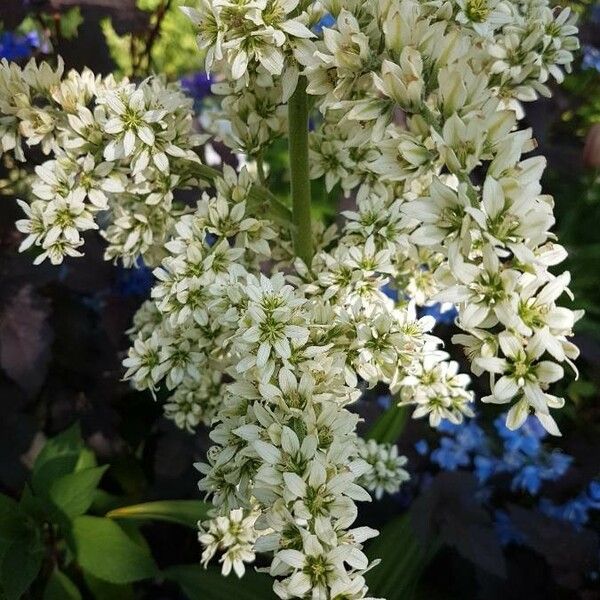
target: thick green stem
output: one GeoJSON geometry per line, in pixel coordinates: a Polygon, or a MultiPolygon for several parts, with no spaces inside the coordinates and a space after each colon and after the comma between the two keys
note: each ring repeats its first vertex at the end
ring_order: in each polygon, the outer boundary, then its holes
{"type": "Polygon", "coordinates": [[[313,254],[313,248],[311,218],[311,193],[309,173],[308,134],[308,104],[306,90],[306,79],[300,76],[296,90],[289,101],[288,108],[289,130],[289,150],[292,208],[292,215],[294,227],[293,236],[295,254],[310,266],[313,254]]]}

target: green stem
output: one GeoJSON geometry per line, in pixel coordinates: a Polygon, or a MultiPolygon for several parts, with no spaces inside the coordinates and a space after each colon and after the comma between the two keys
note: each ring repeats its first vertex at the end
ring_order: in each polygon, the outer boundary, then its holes
{"type": "Polygon", "coordinates": [[[288,104],[289,136],[289,150],[292,208],[292,216],[294,227],[293,237],[295,254],[310,266],[313,254],[313,248],[311,218],[311,193],[309,173],[308,136],[308,104],[306,90],[306,78],[300,76],[297,87],[288,104]]]}

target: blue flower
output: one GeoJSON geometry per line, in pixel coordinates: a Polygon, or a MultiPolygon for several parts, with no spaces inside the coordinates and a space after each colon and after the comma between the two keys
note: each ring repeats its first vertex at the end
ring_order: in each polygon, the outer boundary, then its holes
{"type": "Polygon", "coordinates": [[[25,59],[31,56],[34,50],[40,48],[40,40],[38,32],[33,32],[23,35],[16,34],[12,32],[6,31],[0,34],[0,58],[5,58],[8,60],[18,60],[25,59]]]}
{"type": "Polygon", "coordinates": [[[453,439],[445,437],[441,439],[440,447],[433,451],[431,455],[431,460],[439,465],[443,470],[453,471],[462,466],[466,466],[470,464],[470,458],[468,452],[458,444],[453,439]]]}
{"type": "Polygon", "coordinates": [[[475,475],[480,483],[485,483],[493,476],[500,471],[499,467],[500,463],[495,457],[479,455],[474,457],[473,462],[475,469],[475,475]]]}
{"type": "Polygon", "coordinates": [[[335,18],[330,13],[326,13],[317,24],[313,26],[312,31],[315,33],[320,34],[324,27],[330,28],[334,26],[336,22],[335,18]]]}
{"type": "Polygon", "coordinates": [[[487,446],[487,441],[484,431],[473,421],[465,421],[455,429],[455,439],[459,445],[467,451],[472,452],[476,450],[483,451],[487,446]]]}
{"type": "Polygon", "coordinates": [[[600,50],[592,46],[584,45],[583,48],[583,52],[582,69],[590,69],[600,71],[600,50]]]}
{"type": "Polygon", "coordinates": [[[211,86],[213,82],[210,76],[203,72],[197,72],[197,73],[184,77],[180,80],[183,88],[195,101],[200,101],[211,94],[211,86]]]}
{"type": "Polygon", "coordinates": [[[437,429],[439,432],[447,434],[454,435],[461,426],[460,424],[456,424],[449,421],[445,419],[443,419],[438,426],[437,429]]]}
{"type": "Polygon", "coordinates": [[[588,507],[584,498],[581,495],[560,505],[555,504],[547,498],[541,498],[539,505],[540,510],[549,517],[569,522],[576,527],[581,527],[587,523],[589,519],[588,511],[588,507]]]}
{"type": "Polygon", "coordinates": [[[542,475],[540,467],[535,464],[527,464],[514,475],[511,484],[511,488],[514,490],[520,489],[526,491],[532,495],[537,495],[542,485],[542,475]]]}
{"type": "Polygon", "coordinates": [[[585,502],[585,498],[578,497],[567,502],[563,506],[563,519],[568,521],[578,527],[581,527],[587,523],[589,519],[587,502],[585,502]]]}
{"type": "Polygon", "coordinates": [[[555,450],[554,452],[547,454],[543,457],[542,474],[543,479],[555,481],[564,475],[572,463],[573,459],[572,457],[564,453],[555,450]]]}
{"type": "Polygon", "coordinates": [[[487,442],[484,431],[479,427],[475,421],[465,421],[459,424],[455,424],[444,419],[437,428],[440,433],[447,434],[440,439],[440,447],[432,452],[431,459],[444,469],[449,470],[454,470],[460,466],[466,466],[470,464],[471,460],[471,454],[476,451],[482,452],[487,452],[487,442]]]}
{"type": "Polygon", "coordinates": [[[593,480],[588,486],[586,492],[586,497],[588,506],[593,509],[600,509],[600,480],[593,480]]]}
{"type": "Polygon", "coordinates": [[[423,439],[415,443],[414,447],[416,451],[420,456],[424,456],[428,454],[429,452],[429,445],[427,441],[423,439]]]}
{"type": "Polygon", "coordinates": [[[520,452],[504,454],[503,461],[507,468],[507,470],[515,473],[511,484],[513,490],[520,489],[535,495],[539,492],[543,481],[555,481],[564,475],[572,463],[572,457],[561,452],[556,451],[551,453],[543,452],[534,460],[520,452]]]}
{"type": "Polygon", "coordinates": [[[541,441],[547,434],[536,418],[528,417],[520,429],[514,431],[507,428],[505,422],[505,415],[502,415],[494,421],[494,425],[500,437],[503,439],[505,452],[522,452],[528,456],[533,457],[538,455],[542,448],[541,441]]]}

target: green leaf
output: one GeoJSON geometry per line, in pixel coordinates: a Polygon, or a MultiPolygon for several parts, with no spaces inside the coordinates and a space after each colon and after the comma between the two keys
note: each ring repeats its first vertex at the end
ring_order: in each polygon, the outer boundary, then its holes
{"type": "Polygon", "coordinates": [[[98,466],[95,454],[91,449],[84,447],[79,456],[75,467],[75,471],[78,471],[98,466]]]}
{"type": "Polygon", "coordinates": [[[109,493],[102,489],[98,489],[94,492],[94,496],[90,511],[96,514],[105,514],[121,506],[124,501],[123,497],[118,495],[109,493]]]}
{"type": "Polygon", "coordinates": [[[74,471],[84,446],[80,432],[79,426],[77,423],[57,436],[48,440],[42,449],[35,462],[32,475],[32,487],[34,492],[38,494],[45,494],[55,480],[74,471]]]}
{"type": "Polygon", "coordinates": [[[113,584],[97,578],[87,572],[84,572],[84,579],[88,588],[95,600],[134,600],[134,594],[132,586],[130,584],[122,585],[113,584]]]}
{"type": "Polygon", "coordinates": [[[373,439],[380,443],[393,443],[397,441],[404,429],[409,415],[408,407],[403,406],[401,407],[394,404],[382,414],[373,425],[367,435],[367,439],[373,439]]]}
{"type": "Polygon", "coordinates": [[[212,569],[205,570],[198,565],[177,565],[167,569],[162,573],[166,578],[179,584],[190,600],[222,600],[226,598],[235,598],[235,600],[274,600],[275,596],[272,590],[272,579],[265,575],[247,569],[244,577],[240,580],[233,574],[228,577],[223,577],[219,571],[212,569]]]}
{"type": "Polygon", "coordinates": [[[13,542],[6,546],[0,565],[0,586],[7,600],[16,600],[20,598],[29,587],[36,577],[40,569],[44,553],[44,549],[40,541],[31,542],[23,540],[13,542]]]}
{"type": "Polygon", "coordinates": [[[81,600],[82,596],[75,584],[63,573],[60,570],[56,569],[52,574],[49,579],[44,592],[43,600],[81,600]]]}
{"type": "Polygon", "coordinates": [[[113,519],[156,520],[171,522],[176,523],[196,529],[198,521],[206,518],[208,510],[212,507],[210,504],[200,501],[192,500],[171,500],[169,501],[157,501],[123,507],[112,510],[106,516],[113,519]]]}
{"type": "Polygon", "coordinates": [[[372,560],[381,559],[381,563],[366,574],[366,578],[370,594],[376,597],[397,598],[404,600],[410,600],[413,596],[420,577],[424,569],[439,549],[437,544],[425,549],[417,540],[413,532],[409,514],[405,514],[393,520],[385,526],[378,537],[368,546],[366,554],[372,560]]]}
{"type": "Polygon", "coordinates": [[[145,552],[149,555],[151,552],[150,547],[146,539],[143,535],[140,530],[140,523],[132,521],[128,521],[119,523],[119,525],[126,535],[135,543],[145,552]]]}
{"type": "Polygon", "coordinates": [[[102,466],[89,468],[67,474],[54,481],[49,489],[48,496],[51,502],[65,515],[71,519],[83,514],[88,510],[92,503],[96,489],[102,477],[108,466],[102,466]]]}
{"type": "Polygon", "coordinates": [[[0,545],[5,545],[24,538],[23,537],[27,532],[27,517],[22,511],[18,503],[13,499],[7,496],[0,494],[0,545]]]}
{"type": "Polygon", "coordinates": [[[33,492],[29,484],[25,484],[19,504],[20,509],[40,525],[47,521],[47,515],[46,506],[42,500],[33,494],[33,492]]]}
{"type": "Polygon", "coordinates": [[[80,516],[74,519],[71,535],[71,542],[78,562],[83,569],[95,577],[112,583],[121,584],[128,583],[154,577],[158,571],[152,556],[131,539],[116,522],[106,518],[87,516],[80,516]]]}

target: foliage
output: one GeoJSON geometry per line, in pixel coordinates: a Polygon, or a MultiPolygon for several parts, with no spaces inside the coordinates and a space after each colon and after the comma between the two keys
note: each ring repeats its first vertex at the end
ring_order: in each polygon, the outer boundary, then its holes
{"type": "Polygon", "coordinates": [[[119,35],[115,30],[109,17],[102,22],[102,27],[111,55],[119,73],[128,76],[141,76],[153,73],[160,73],[172,78],[197,70],[201,64],[201,57],[198,52],[193,27],[181,10],[181,0],[137,0],[137,7],[150,15],[148,29],[139,33],[134,32],[119,35]]]}
{"type": "MultiPolygon", "coordinates": [[[[104,517],[87,514],[104,494],[99,485],[109,465],[97,466],[95,456],[83,443],[78,425],[74,425],[57,436],[47,441],[35,459],[29,483],[18,501],[0,494],[0,589],[8,600],[20,598],[29,588],[31,594],[41,593],[45,600],[78,599],[82,597],[81,589],[87,588],[95,598],[103,599],[109,589],[112,598],[125,597],[130,593],[129,583],[158,577],[160,572],[147,544],[132,518],[145,520],[162,519],[195,528],[199,519],[205,516],[207,507],[201,502],[165,501],[115,509],[104,517]]],[[[194,577],[200,591],[213,586],[209,575],[199,571],[197,567],[173,567],[164,575],[177,582],[179,569],[194,577]]]]}

